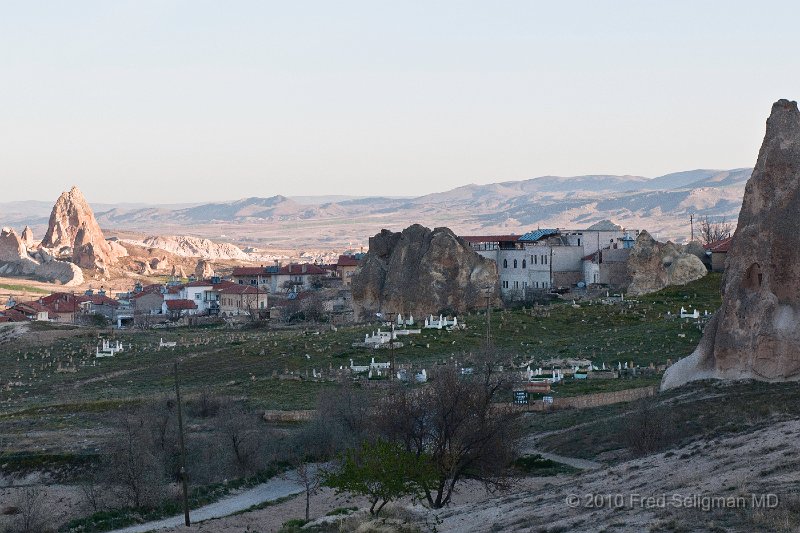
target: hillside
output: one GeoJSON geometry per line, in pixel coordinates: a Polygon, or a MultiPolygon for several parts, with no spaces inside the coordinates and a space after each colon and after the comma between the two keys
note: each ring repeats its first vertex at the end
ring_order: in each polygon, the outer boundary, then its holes
{"type": "MultiPolygon", "coordinates": [[[[460,234],[521,233],[535,226],[585,227],[604,219],[611,219],[626,227],[647,230],[663,239],[684,240],[689,237],[689,214],[736,220],[750,168],[727,170],[696,170],[674,173],[650,179],[639,176],[592,175],[571,177],[546,176],[524,180],[480,185],[470,184],[447,191],[410,198],[386,197],[357,198],[315,197],[289,198],[279,195],[266,198],[253,197],[229,202],[215,202],[198,205],[96,205],[97,219],[103,228],[160,235],[185,234],[217,240],[221,237],[234,243],[266,249],[277,248],[336,250],[366,245],[366,237],[383,228],[399,231],[413,221],[430,227],[447,226],[460,234]]],[[[0,225],[30,225],[37,232],[46,219],[37,202],[0,203],[0,225]]]]}

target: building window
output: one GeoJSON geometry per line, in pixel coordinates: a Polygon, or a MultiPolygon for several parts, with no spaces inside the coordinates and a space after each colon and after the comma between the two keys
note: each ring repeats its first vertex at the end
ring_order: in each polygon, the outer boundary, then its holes
{"type": "Polygon", "coordinates": [[[532,257],[534,264],[538,264],[538,260],[537,256],[533,255],[532,256],[532,257]]]}
{"type": "Polygon", "coordinates": [[[581,246],[581,240],[579,237],[577,240],[577,245],[580,246],[581,246]]]}
{"type": "Polygon", "coordinates": [[[518,264],[517,266],[517,259],[514,259],[513,262],[513,268],[517,268],[518,264]]]}
{"type": "Polygon", "coordinates": [[[526,261],[524,258],[522,261],[522,268],[525,269],[526,267],[526,261]]]}
{"type": "Polygon", "coordinates": [[[503,262],[503,268],[508,268],[508,263],[507,259],[504,259],[503,262]]]}

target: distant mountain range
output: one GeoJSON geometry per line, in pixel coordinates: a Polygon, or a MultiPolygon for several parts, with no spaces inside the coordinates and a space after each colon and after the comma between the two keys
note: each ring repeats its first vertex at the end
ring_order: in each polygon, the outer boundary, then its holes
{"type": "MultiPolygon", "coordinates": [[[[695,170],[675,173],[650,179],[639,176],[594,175],[571,177],[545,176],[526,180],[480,185],[467,185],[444,192],[415,197],[313,197],[290,198],[278,195],[267,198],[252,197],[236,201],[178,205],[94,204],[93,209],[103,229],[163,235],[184,233],[210,238],[222,238],[263,247],[341,248],[366,243],[366,239],[383,228],[399,229],[415,222],[431,226],[448,226],[460,233],[523,232],[536,227],[583,228],[603,219],[610,219],[626,227],[648,230],[664,239],[683,240],[689,237],[689,214],[736,221],[745,185],[752,168],[728,170],[695,170]]],[[[37,227],[46,224],[52,202],[0,202],[0,225],[37,227]]]]}

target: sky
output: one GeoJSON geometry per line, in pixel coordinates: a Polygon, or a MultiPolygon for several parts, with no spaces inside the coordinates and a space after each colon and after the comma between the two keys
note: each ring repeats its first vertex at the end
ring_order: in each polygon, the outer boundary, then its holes
{"type": "Polygon", "coordinates": [[[468,184],[518,180],[544,175],[627,174],[655,177],[671,172],[701,168],[727,169],[754,165],[772,101],[800,97],[798,5],[792,2],[676,1],[665,2],[617,1],[278,1],[0,1],[0,202],[31,199],[54,200],[60,192],[77,184],[91,202],[201,202],[257,196],[322,194],[415,196],[468,184]]]}

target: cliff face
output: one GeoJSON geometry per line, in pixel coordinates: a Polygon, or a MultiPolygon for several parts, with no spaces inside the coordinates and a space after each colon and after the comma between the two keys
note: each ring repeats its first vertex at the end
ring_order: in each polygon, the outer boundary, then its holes
{"type": "Polygon", "coordinates": [[[415,224],[398,233],[385,230],[369,239],[369,250],[352,279],[352,292],[357,314],[368,315],[378,312],[412,314],[418,318],[447,309],[460,313],[472,309],[486,307],[486,286],[491,292],[494,305],[499,305],[497,268],[494,262],[484,258],[472,250],[448,228],[435,228],[434,230],[415,224]]]}
{"type": "Polygon", "coordinates": [[[707,326],[700,344],[693,354],[669,368],[663,379],[662,388],[671,388],[696,379],[710,378],[733,379],[751,378],[768,381],[800,380],[800,113],[795,102],[780,100],[773,105],[756,165],[746,186],[742,208],[728,254],[722,290],[723,302],[719,311],[707,326]]]}
{"type": "Polygon", "coordinates": [[[48,229],[41,244],[42,248],[49,248],[58,251],[64,248],[70,248],[72,252],[72,262],[83,268],[104,270],[109,266],[114,264],[120,256],[125,254],[107,242],[88,203],[81,192],[77,187],[73,187],[70,191],[62,193],[56,202],[50,216],[48,229]]]}
{"type": "Polygon", "coordinates": [[[638,237],[634,246],[631,250],[628,261],[628,272],[631,282],[628,288],[628,293],[633,296],[651,293],[672,285],[681,285],[703,277],[707,274],[707,269],[701,260],[691,250],[684,250],[684,247],[669,242],[661,243],[652,238],[647,231],[642,231],[638,237]]]}
{"type": "Polygon", "coordinates": [[[0,232],[0,261],[20,261],[28,259],[27,249],[21,237],[11,228],[3,228],[0,232]]]}

